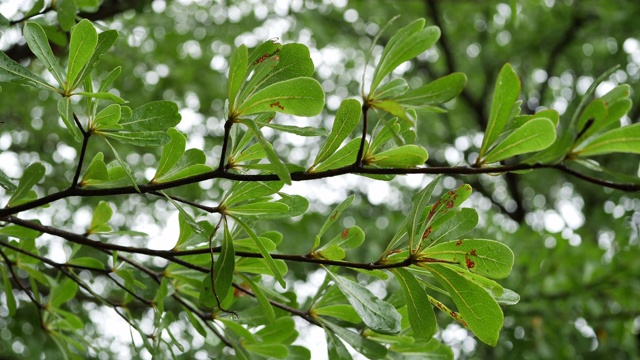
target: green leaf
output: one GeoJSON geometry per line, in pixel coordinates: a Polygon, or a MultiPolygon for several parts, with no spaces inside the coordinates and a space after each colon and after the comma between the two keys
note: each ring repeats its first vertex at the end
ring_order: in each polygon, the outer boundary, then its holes
{"type": "Polygon", "coordinates": [[[235,108],[236,97],[247,75],[248,59],[248,51],[246,45],[242,45],[235,49],[233,53],[229,68],[229,71],[227,87],[227,91],[230,107],[235,108]]]}
{"type": "Polygon", "coordinates": [[[79,83],[83,80],[80,77],[82,70],[92,57],[98,42],[98,35],[92,23],[88,20],[84,19],[77,24],[71,32],[69,55],[65,92],[69,93],[76,88],[79,83]]]}
{"type": "Polygon", "coordinates": [[[314,66],[311,58],[309,49],[305,45],[297,43],[290,43],[282,46],[279,51],[275,54],[279,59],[279,60],[274,68],[268,75],[258,86],[259,88],[279,82],[302,77],[311,77],[314,72],[314,66]]]}
{"type": "Polygon", "coordinates": [[[278,63],[280,59],[278,56],[263,55],[267,57],[257,60],[262,62],[260,62],[255,66],[249,66],[256,69],[252,72],[251,77],[243,86],[236,98],[236,102],[235,106],[229,108],[229,114],[240,114],[237,110],[247,98],[251,96],[260,89],[260,86],[264,80],[272,71],[278,63]]]}
{"type": "Polygon", "coordinates": [[[387,348],[379,343],[369,339],[359,334],[357,334],[342,327],[324,320],[323,325],[324,325],[350,345],[357,351],[370,359],[384,359],[387,354],[387,348]]]}
{"type": "Polygon", "coordinates": [[[259,45],[254,49],[252,51],[249,56],[249,68],[248,73],[252,72],[256,68],[260,66],[265,60],[271,58],[279,52],[283,45],[276,41],[278,40],[270,39],[259,45]]]}
{"type": "Polygon", "coordinates": [[[343,304],[336,304],[334,305],[329,305],[316,308],[313,309],[314,314],[325,316],[328,316],[355,324],[361,323],[362,320],[355,311],[351,305],[343,304]]]}
{"type": "Polygon", "coordinates": [[[509,289],[503,288],[503,292],[502,295],[498,296],[494,296],[494,298],[499,304],[506,305],[516,305],[520,300],[520,296],[516,293],[513,291],[509,289]]]}
{"type": "Polygon", "coordinates": [[[5,173],[1,170],[0,171],[0,186],[6,190],[6,191],[11,192],[15,191],[17,188],[16,186],[11,179],[9,179],[5,173]]]}
{"type": "Polygon", "coordinates": [[[370,93],[374,93],[381,81],[397,67],[401,64],[419,55],[436,43],[440,36],[440,31],[436,26],[432,26],[424,28],[425,23],[425,19],[418,19],[401,29],[390,39],[382,53],[379,63],[374,72],[370,93]]]}
{"type": "Polygon", "coordinates": [[[235,252],[233,243],[233,239],[229,231],[227,223],[224,221],[224,234],[220,253],[214,264],[214,270],[213,275],[215,291],[219,298],[220,299],[224,299],[230,291],[235,268],[235,252]]]}
{"type": "Polygon", "coordinates": [[[497,78],[489,117],[487,126],[480,151],[478,159],[483,159],[485,154],[489,148],[495,141],[502,132],[511,116],[512,110],[517,100],[520,93],[521,84],[517,75],[511,65],[507,63],[502,68],[497,78]]]}
{"type": "Polygon", "coordinates": [[[289,352],[286,346],[281,344],[266,344],[248,343],[244,344],[244,348],[250,352],[257,354],[264,357],[278,359],[283,359],[288,358],[289,352]]]}
{"type": "Polygon", "coordinates": [[[19,239],[23,240],[34,239],[40,236],[42,233],[36,230],[31,229],[16,225],[7,225],[0,228],[0,234],[19,239]]]}
{"type": "Polygon", "coordinates": [[[170,140],[163,148],[156,172],[151,182],[156,182],[156,179],[161,178],[170,171],[183,155],[186,147],[186,138],[184,135],[173,128],[171,128],[166,132],[170,139],[170,140]]]}
{"type": "Polygon", "coordinates": [[[286,132],[294,134],[301,136],[306,136],[310,137],[317,136],[326,136],[327,134],[326,130],[318,128],[312,127],[300,127],[285,125],[271,123],[267,123],[262,125],[271,128],[275,130],[286,132]]]}
{"type": "Polygon", "coordinates": [[[238,182],[231,190],[228,197],[223,202],[224,205],[229,206],[249,200],[256,199],[275,194],[277,192],[285,185],[281,182],[238,182]]]}
{"type": "Polygon", "coordinates": [[[280,317],[272,323],[268,324],[254,334],[264,343],[277,343],[285,345],[291,344],[297,337],[298,333],[295,328],[295,322],[291,316],[286,316],[280,317]]]}
{"type": "Polygon", "coordinates": [[[117,66],[105,76],[101,83],[98,91],[102,93],[102,92],[106,92],[110,88],[112,84],[117,78],[120,75],[122,68],[121,66],[117,66]]]}
{"type": "Polygon", "coordinates": [[[420,233],[422,219],[422,214],[430,199],[435,188],[441,177],[440,175],[433,180],[422,190],[412,197],[412,207],[407,217],[408,221],[406,226],[409,237],[409,249],[412,250],[415,242],[415,235],[420,233]]]}
{"type": "Polygon", "coordinates": [[[403,108],[399,102],[389,99],[385,99],[387,100],[383,100],[371,102],[371,107],[375,108],[380,109],[387,112],[392,115],[397,116],[400,118],[410,120],[406,113],[405,109],[403,108]]]}
{"type": "Polygon", "coordinates": [[[164,299],[175,291],[170,289],[170,285],[169,281],[170,281],[167,277],[163,277],[154,297],[153,302],[158,305],[159,310],[163,312],[164,304],[164,299]]]}
{"type": "MultiPolygon", "coordinates": [[[[119,172],[124,174],[129,180],[132,185],[136,190],[136,191],[140,192],[136,180],[127,163],[123,161],[119,154],[115,148],[108,140],[106,137],[103,137],[104,141],[105,141],[112,151],[117,162],[120,166],[120,170],[119,172]]],[[[112,179],[111,173],[108,168],[109,175],[109,179],[112,179]]],[[[113,169],[117,172],[119,170],[113,169]]]]}
{"type": "Polygon", "coordinates": [[[80,183],[80,187],[89,186],[92,182],[99,181],[106,181],[108,178],[108,172],[106,164],[104,162],[104,155],[101,151],[94,156],[94,157],[90,163],[80,183]]]}
{"type": "Polygon", "coordinates": [[[163,100],[160,101],[150,102],[133,110],[131,117],[120,123],[126,131],[138,132],[139,131],[166,131],[180,122],[181,116],[178,111],[178,107],[174,102],[163,100]]]}
{"type": "Polygon", "coordinates": [[[461,275],[455,267],[444,264],[435,264],[432,263],[424,265],[435,277],[441,285],[450,295],[469,329],[472,330],[478,339],[490,345],[495,346],[499,337],[499,333],[504,321],[504,316],[500,307],[493,298],[484,288],[461,275]]]}
{"type": "Polygon", "coordinates": [[[212,168],[204,164],[206,160],[206,157],[203,151],[199,149],[187,149],[182,155],[175,165],[163,175],[155,178],[152,182],[157,183],[167,182],[201,174],[212,171],[212,168]]]}
{"type": "Polygon", "coordinates": [[[437,325],[435,315],[430,303],[426,292],[415,277],[409,272],[402,268],[392,269],[393,273],[401,287],[405,299],[407,304],[408,317],[415,337],[419,339],[430,340],[435,334],[437,330],[437,325]]]}
{"type": "Polygon", "coordinates": [[[86,92],[82,91],[84,92],[75,92],[74,95],[79,95],[87,97],[92,98],[111,101],[117,104],[124,104],[128,102],[118,96],[109,92],[86,92]]]}
{"type": "Polygon", "coordinates": [[[10,280],[4,267],[5,266],[0,266],[0,272],[2,275],[2,280],[4,289],[5,299],[6,305],[8,309],[8,314],[11,318],[15,315],[17,307],[16,299],[15,298],[10,280]]]}
{"type": "Polygon", "coordinates": [[[497,241],[482,239],[467,239],[447,242],[433,246],[423,252],[424,256],[433,259],[444,260],[456,262],[472,272],[489,278],[498,279],[507,277],[511,271],[514,261],[514,256],[509,247],[497,241]]]}
{"type": "Polygon", "coordinates": [[[46,35],[43,29],[39,24],[32,22],[28,22],[23,29],[23,34],[28,45],[32,51],[51,73],[61,87],[64,83],[63,73],[57,60],[53,54],[46,35]]]}
{"type": "Polygon", "coordinates": [[[349,351],[345,346],[340,340],[340,339],[333,334],[334,333],[326,329],[326,339],[328,355],[328,359],[337,360],[349,360],[353,359],[349,351]]]}
{"type": "Polygon", "coordinates": [[[74,265],[82,266],[84,267],[103,270],[105,269],[105,267],[104,263],[93,257],[81,257],[77,258],[74,258],[67,262],[67,264],[74,265]]]}
{"type": "Polygon", "coordinates": [[[375,154],[371,158],[368,162],[382,167],[403,168],[409,168],[421,165],[424,165],[428,158],[428,152],[422,147],[413,144],[409,145],[405,145],[385,151],[375,154]]]}
{"type": "Polygon", "coordinates": [[[391,304],[381,300],[360,284],[326,270],[328,273],[346,297],[349,302],[368,327],[377,332],[385,334],[398,334],[401,330],[401,316],[391,304]]]}
{"type": "Polygon", "coordinates": [[[49,90],[57,91],[58,90],[48,84],[45,80],[38,76],[37,76],[27,69],[7,56],[4,52],[0,51],[0,82],[13,82],[49,90]]]}
{"type": "Polygon", "coordinates": [[[113,212],[109,204],[105,201],[101,201],[96,208],[95,208],[90,226],[85,233],[92,234],[102,232],[107,232],[112,231],[110,227],[105,224],[112,218],[113,212]]]}
{"type": "Polygon", "coordinates": [[[7,203],[7,207],[10,207],[18,205],[24,202],[24,201],[29,195],[30,190],[44,177],[45,173],[45,168],[42,163],[36,162],[28,166],[23,173],[22,177],[20,178],[19,183],[15,191],[7,203]]]}
{"type": "Polygon", "coordinates": [[[575,110],[568,127],[570,133],[577,130],[577,121],[579,117],[583,112],[587,104],[594,94],[597,87],[617,70],[621,65],[616,65],[606,70],[604,73],[603,73],[592,83],[583,96],[578,106],[575,110]]]}
{"type": "Polygon", "coordinates": [[[74,120],[73,115],[73,110],[71,106],[71,101],[69,97],[63,97],[58,100],[57,106],[58,110],[65,125],[72,135],[76,140],[76,141],[81,142],[83,137],[79,129],[74,120]]]}
{"type": "MultiPolygon", "coordinates": [[[[362,139],[358,138],[353,139],[344,146],[333,153],[326,158],[323,162],[316,166],[306,171],[310,173],[315,173],[337,168],[353,164],[355,162],[360,145],[362,139]]],[[[367,147],[365,143],[365,151],[367,147]]]]}
{"type": "Polygon", "coordinates": [[[260,130],[254,121],[247,119],[242,119],[241,122],[254,134],[266,153],[267,157],[273,168],[273,170],[284,183],[290,185],[291,183],[291,178],[290,174],[288,170],[284,164],[279,158],[275,152],[271,143],[267,142],[260,130]]]}
{"type": "Polygon", "coordinates": [[[435,80],[421,87],[409,91],[402,95],[395,98],[396,101],[403,105],[409,105],[418,107],[427,105],[440,104],[448,101],[459,95],[465,87],[467,80],[466,74],[461,73],[453,73],[435,80]]]}
{"type": "Polygon", "coordinates": [[[190,226],[195,233],[200,233],[204,232],[204,228],[196,222],[194,218],[188,213],[187,213],[181,205],[172,198],[161,191],[161,192],[176,208],[183,217],[184,219],[190,226]]]}
{"type": "Polygon", "coordinates": [[[245,162],[262,159],[266,157],[266,153],[260,143],[256,143],[241,152],[234,157],[232,154],[229,159],[229,164],[232,165],[239,164],[245,162]]]}
{"type": "Polygon", "coordinates": [[[74,0],[57,0],[56,5],[57,19],[60,26],[65,32],[71,30],[75,23],[77,8],[74,0]]]}
{"type": "MultiPolygon", "coordinates": [[[[236,272],[241,273],[249,273],[267,275],[275,277],[276,276],[270,267],[264,259],[243,258],[236,261],[236,272]]],[[[285,262],[281,260],[274,261],[275,267],[279,274],[285,274],[288,270],[285,262]]]]}
{"type": "Polygon", "coordinates": [[[164,131],[139,131],[133,132],[120,131],[116,132],[106,131],[100,131],[95,133],[97,134],[114,139],[122,143],[145,147],[161,146],[169,142],[170,138],[164,131]]]}
{"type": "Polygon", "coordinates": [[[286,288],[286,283],[284,280],[284,274],[280,272],[273,259],[260,240],[253,231],[247,224],[236,217],[231,216],[243,229],[247,234],[253,240],[264,260],[266,264],[272,272],[274,276],[280,285],[284,288],[286,288]]]}
{"type": "Polygon", "coordinates": [[[400,96],[406,92],[409,88],[407,81],[403,78],[396,78],[384,84],[378,88],[374,94],[373,99],[377,100],[379,99],[396,98],[400,96]]]}
{"type": "Polygon", "coordinates": [[[309,207],[309,201],[305,197],[298,195],[288,195],[284,193],[278,193],[281,198],[279,202],[288,205],[289,210],[280,214],[271,214],[270,218],[274,219],[279,218],[285,218],[289,219],[293,217],[302,215],[306,212],[309,207]]]}
{"type": "Polygon", "coordinates": [[[453,350],[448,346],[439,342],[437,339],[432,339],[427,342],[421,340],[411,344],[395,344],[390,347],[390,354],[396,351],[406,356],[402,357],[389,357],[392,359],[404,359],[441,360],[453,360],[454,358],[453,350]]]}
{"type": "MultiPolygon", "coordinates": [[[[116,41],[118,37],[118,32],[115,30],[107,30],[102,32],[98,35],[98,39],[97,44],[93,53],[87,64],[83,67],[76,84],[80,84],[83,80],[87,78],[101,59],[104,54],[111,48],[116,41]]],[[[118,97],[113,96],[115,102],[124,101],[118,97]]],[[[103,95],[107,97],[110,95],[103,95]]]]}
{"type": "Polygon", "coordinates": [[[109,129],[121,129],[121,127],[118,123],[121,117],[121,106],[117,104],[111,104],[103,109],[97,114],[93,120],[93,125],[96,130],[109,129]]]}
{"type": "Polygon", "coordinates": [[[331,131],[327,139],[318,153],[314,162],[314,166],[324,161],[334,154],[335,152],[346,138],[351,134],[359,122],[362,111],[360,102],[354,99],[346,99],[348,100],[343,100],[336,113],[331,131]]]}
{"type": "Polygon", "coordinates": [[[25,17],[30,17],[35,15],[41,12],[43,9],[45,5],[44,0],[35,0],[30,10],[26,12],[25,17]]]}
{"type": "Polygon", "coordinates": [[[263,218],[269,218],[269,214],[277,214],[289,211],[289,207],[285,204],[278,202],[256,202],[230,207],[225,208],[225,213],[237,216],[259,216],[263,218]]]}
{"type": "Polygon", "coordinates": [[[350,249],[355,248],[361,245],[365,238],[365,233],[360,227],[356,226],[345,229],[339,234],[315,252],[328,259],[341,260],[344,256],[344,251],[338,252],[341,256],[336,257],[334,256],[326,256],[330,254],[326,250],[334,252],[337,250],[331,250],[332,247],[336,247],[341,250],[344,249],[350,249]]]}
{"type": "Polygon", "coordinates": [[[457,239],[475,228],[478,223],[478,215],[475,209],[469,208],[461,208],[456,211],[451,211],[442,216],[438,221],[434,221],[432,225],[425,230],[425,241],[428,241],[429,246],[446,240],[457,239]]]}
{"type": "Polygon", "coordinates": [[[48,305],[52,307],[56,308],[74,298],[78,290],[78,284],[74,281],[67,278],[56,286],[51,287],[51,292],[49,296],[48,305]]]}
{"type": "Polygon", "coordinates": [[[275,312],[271,304],[260,287],[260,285],[255,282],[248,277],[242,274],[238,275],[247,283],[251,289],[263,312],[269,323],[275,322],[275,312]]]}
{"type": "MultiPolygon", "coordinates": [[[[416,249],[418,253],[425,247],[424,244],[432,231],[445,221],[449,220],[450,213],[459,211],[457,208],[469,197],[472,191],[471,185],[464,184],[455,190],[451,190],[442,195],[440,199],[431,207],[426,215],[426,218],[422,217],[423,221],[414,236],[420,236],[420,241],[416,249]]],[[[426,246],[430,246],[434,243],[431,243],[426,246]]]]}
{"type": "Polygon", "coordinates": [[[640,154],[640,123],[635,124],[611,130],[595,138],[582,147],[573,153],[583,157],[613,153],[629,153],[640,154]]]}
{"type": "Polygon", "coordinates": [[[337,206],[336,206],[327,219],[326,219],[317,235],[320,238],[325,232],[340,216],[345,210],[349,208],[349,207],[355,199],[355,195],[350,195],[337,206]]]}
{"type": "Polygon", "coordinates": [[[237,115],[247,115],[273,111],[300,116],[313,116],[320,113],[324,105],[324,92],[321,86],[315,79],[302,77],[274,83],[258,91],[244,101],[239,107],[237,111],[237,115]]]}
{"type": "Polygon", "coordinates": [[[543,150],[550,146],[555,142],[556,136],[555,127],[552,121],[546,118],[536,118],[528,121],[524,124],[516,129],[487,153],[481,163],[493,163],[521,154],[543,150]]]}

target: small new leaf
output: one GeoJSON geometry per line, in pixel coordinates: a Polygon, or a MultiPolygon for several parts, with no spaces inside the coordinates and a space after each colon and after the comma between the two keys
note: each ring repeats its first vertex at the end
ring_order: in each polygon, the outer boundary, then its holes
{"type": "Polygon", "coordinates": [[[343,101],[337,111],[330,134],[320,150],[314,161],[314,166],[324,161],[335,152],[342,143],[351,133],[355,128],[360,120],[360,116],[362,112],[360,103],[354,99],[348,99],[343,101]]]}
{"type": "Polygon", "coordinates": [[[110,206],[107,202],[101,201],[96,208],[95,207],[90,227],[86,230],[86,234],[92,234],[111,231],[111,229],[106,223],[112,218],[113,212],[110,206]]]}
{"type": "Polygon", "coordinates": [[[505,127],[510,117],[511,113],[520,93],[521,84],[519,79],[512,66],[507,63],[502,68],[497,78],[488,122],[478,159],[482,159],[489,148],[493,144],[505,127]]]}
{"type": "Polygon", "coordinates": [[[11,197],[8,202],[7,207],[10,207],[18,205],[22,203],[26,200],[32,197],[31,193],[31,189],[44,177],[45,171],[45,166],[41,163],[37,162],[28,166],[25,170],[23,174],[15,191],[11,197]]]}
{"type": "Polygon", "coordinates": [[[552,121],[546,118],[535,118],[528,121],[524,124],[516,129],[487,153],[481,163],[493,163],[521,154],[543,150],[550,146],[555,142],[556,136],[555,127],[552,121]]]}

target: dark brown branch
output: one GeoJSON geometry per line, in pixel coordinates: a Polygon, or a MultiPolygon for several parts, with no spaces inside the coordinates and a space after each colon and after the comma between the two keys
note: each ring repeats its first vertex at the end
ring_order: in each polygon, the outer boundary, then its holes
{"type": "MultiPolygon", "coordinates": [[[[179,259],[176,257],[191,255],[209,253],[209,248],[204,249],[180,251],[166,250],[157,250],[141,247],[126,246],[102,242],[90,239],[86,236],[70,232],[64,230],[11,216],[5,220],[14,224],[45,233],[63,238],[71,242],[92,247],[96,249],[103,250],[118,251],[160,257],[178,264],[207,274],[210,270],[207,268],[195,265],[179,259]]],[[[396,268],[409,266],[412,263],[410,259],[395,263],[360,263],[316,258],[305,255],[271,254],[274,259],[296,262],[326,265],[333,265],[351,268],[356,268],[368,270],[396,268]]],[[[261,253],[243,252],[236,252],[236,256],[251,258],[262,258],[261,253]]],[[[215,252],[220,252],[220,247],[210,249],[215,252]]]]}
{"type": "Polygon", "coordinates": [[[554,168],[562,171],[573,176],[591,183],[605,187],[611,188],[627,192],[635,192],[640,191],[640,184],[625,184],[615,183],[597,178],[581,173],[570,168],[562,164],[554,165],[554,168]]]}
{"type": "MultiPolygon", "coordinates": [[[[484,167],[457,166],[453,167],[425,167],[404,169],[398,168],[371,168],[363,167],[354,169],[353,165],[314,173],[298,172],[291,173],[292,181],[306,181],[332,177],[351,173],[360,174],[404,175],[415,174],[432,174],[467,175],[505,173],[513,171],[547,168],[555,168],[568,173],[586,181],[614,189],[630,192],[640,191],[640,184],[623,184],[606,181],[573,171],[569,172],[563,165],[525,164],[484,167]]],[[[101,189],[69,188],[17,206],[9,208],[0,209],[0,220],[17,213],[39,207],[67,197],[78,196],[86,197],[134,194],[139,192],[132,186],[115,188],[101,189]]],[[[146,184],[138,186],[142,194],[199,182],[212,179],[226,179],[240,181],[280,181],[276,174],[243,174],[227,172],[217,169],[210,172],[173,181],[159,184],[146,184]]]]}
{"type": "Polygon", "coordinates": [[[359,149],[357,155],[356,160],[353,165],[353,169],[358,169],[362,168],[363,163],[364,149],[366,141],[368,122],[368,110],[369,108],[366,102],[362,105],[363,127],[362,134],[359,149]]]}
{"type": "Polygon", "coordinates": [[[226,159],[226,155],[230,136],[230,132],[232,127],[234,123],[231,119],[229,119],[225,122],[224,129],[224,134],[222,148],[220,156],[220,160],[219,164],[218,169],[222,169],[226,171],[225,165],[226,159]]]}
{"type": "Polygon", "coordinates": [[[73,188],[77,187],[83,165],[84,160],[86,153],[87,148],[91,133],[86,132],[81,125],[81,123],[74,112],[73,117],[83,136],[83,139],[77,166],[71,186],[73,188]]]}

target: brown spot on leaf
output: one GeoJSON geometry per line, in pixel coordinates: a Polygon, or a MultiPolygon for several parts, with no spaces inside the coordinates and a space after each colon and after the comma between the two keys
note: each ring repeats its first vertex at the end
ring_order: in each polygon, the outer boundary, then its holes
{"type": "Polygon", "coordinates": [[[348,227],[347,229],[346,229],[341,233],[341,237],[344,239],[346,239],[348,235],[349,231],[348,227]]]}
{"type": "Polygon", "coordinates": [[[475,262],[470,259],[468,258],[469,257],[465,258],[467,268],[470,269],[474,268],[475,266],[475,262]]]}
{"type": "Polygon", "coordinates": [[[277,107],[282,110],[284,110],[285,109],[283,105],[278,101],[276,102],[270,103],[270,108],[277,107]]]}

